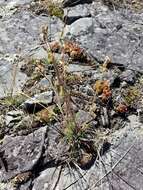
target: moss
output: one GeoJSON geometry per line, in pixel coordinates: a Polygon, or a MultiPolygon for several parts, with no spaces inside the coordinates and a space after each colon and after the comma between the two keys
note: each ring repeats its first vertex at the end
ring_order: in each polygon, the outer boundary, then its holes
{"type": "Polygon", "coordinates": [[[66,81],[67,85],[71,85],[78,84],[82,82],[82,77],[80,75],[67,73],[66,81]]]}
{"type": "Polygon", "coordinates": [[[50,4],[48,7],[49,13],[51,16],[55,16],[60,18],[61,20],[63,17],[64,13],[62,8],[60,8],[54,4],[50,4]]]}
{"type": "Polygon", "coordinates": [[[51,15],[49,16],[55,16],[61,19],[63,19],[64,12],[62,8],[57,4],[54,3],[50,0],[44,0],[46,1],[41,1],[42,4],[45,9],[46,6],[46,10],[47,9],[49,14],[51,15]]]}
{"type": "Polygon", "coordinates": [[[128,87],[130,88],[126,89],[126,93],[124,94],[124,98],[127,104],[131,106],[138,100],[140,99],[141,95],[140,91],[137,86],[131,86],[133,87],[128,87]]]}

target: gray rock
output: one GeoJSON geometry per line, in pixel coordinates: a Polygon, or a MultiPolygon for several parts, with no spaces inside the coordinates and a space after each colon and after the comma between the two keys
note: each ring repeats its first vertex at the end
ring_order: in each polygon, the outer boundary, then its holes
{"type": "Polygon", "coordinates": [[[8,134],[14,135],[18,134],[16,135],[26,135],[34,131],[35,129],[40,127],[41,125],[40,126],[40,121],[37,120],[36,117],[27,115],[22,111],[11,111],[6,114],[6,115],[2,117],[0,122],[3,127],[1,129],[5,130],[5,133],[8,132],[8,134]]]}
{"type": "Polygon", "coordinates": [[[0,115],[0,127],[3,127],[5,123],[5,119],[4,115],[0,115]]]}
{"type": "Polygon", "coordinates": [[[84,71],[83,73],[83,77],[92,77],[93,73],[92,70],[90,71],[84,71]]]}
{"type": "Polygon", "coordinates": [[[85,35],[91,32],[92,29],[93,31],[93,22],[92,18],[81,18],[79,19],[69,26],[66,26],[65,28],[64,35],[66,36],[70,36],[72,37],[77,36],[75,37],[82,35],[80,36],[85,35]]]}
{"type": "Polygon", "coordinates": [[[18,137],[5,136],[4,140],[3,141],[3,145],[1,145],[1,150],[4,151],[4,155],[3,155],[7,164],[7,168],[8,172],[5,171],[3,167],[0,171],[0,181],[6,181],[12,178],[16,175],[22,172],[28,171],[33,169],[33,168],[38,162],[41,156],[44,142],[45,136],[47,129],[46,127],[43,127],[31,134],[25,137],[26,136],[16,136],[18,137]]]}
{"type": "Polygon", "coordinates": [[[1,6],[0,9],[0,14],[2,17],[0,20],[0,97],[3,97],[12,92],[16,92],[21,91],[21,87],[26,80],[27,79],[25,74],[20,72],[19,69],[20,61],[17,61],[16,78],[14,79],[13,73],[15,73],[15,61],[12,62],[4,56],[8,53],[11,57],[15,54],[21,55],[21,59],[27,59],[28,56],[42,58],[46,56],[46,53],[41,48],[39,44],[40,39],[39,41],[42,26],[48,25],[50,28],[48,33],[51,40],[57,38],[59,38],[59,34],[63,27],[63,22],[59,19],[55,17],[50,18],[39,15],[38,17],[33,14],[28,10],[26,4],[31,2],[31,0],[18,1],[20,0],[14,1],[11,0],[7,1],[0,1],[1,6]],[[16,8],[20,6],[20,9],[16,8]]]}
{"type": "Polygon", "coordinates": [[[77,20],[81,18],[87,17],[91,17],[90,8],[89,10],[88,4],[84,5],[80,4],[80,5],[75,6],[69,9],[70,8],[64,9],[64,22],[69,25],[76,21],[77,20]]]}
{"type": "Polygon", "coordinates": [[[51,88],[51,84],[50,83],[51,79],[51,75],[47,75],[46,78],[42,78],[38,83],[31,88],[31,92],[34,94],[37,94],[41,92],[41,91],[45,91],[51,88]]]}
{"type": "Polygon", "coordinates": [[[88,123],[93,120],[93,117],[90,113],[83,110],[79,110],[76,115],[76,119],[77,123],[81,126],[83,124],[88,123]]]}
{"type": "MultiPolygon", "coordinates": [[[[18,119],[18,123],[15,119],[14,123],[12,123],[12,127],[13,127],[11,131],[9,132],[12,134],[17,133],[15,134],[22,135],[28,134],[33,131],[34,127],[37,127],[35,126],[34,125],[34,117],[28,115],[23,117],[22,117],[20,121],[18,119]]],[[[35,124],[36,126],[36,121],[35,124]]],[[[38,123],[37,124],[38,126],[38,123]]]]}
{"type": "Polygon", "coordinates": [[[50,86],[49,82],[50,83],[49,81],[51,80],[51,76],[49,75],[50,76],[46,76],[46,78],[41,79],[41,80],[38,84],[39,86],[43,86],[43,88],[49,87],[50,86]],[[48,79],[49,79],[49,80],[48,81],[48,79]]]}
{"type": "MultiPolygon", "coordinates": [[[[68,175],[69,171],[67,168],[62,171],[60,179],[56,187],[56,180],[58,179],[58,176],[60,172],[60,167],[55,168],[53,167],[54,168],[49,168],[42,172],[38,178],[34,180],[34,185],[32,189],[33,190],[47,190],[45,189],[51,190],[55,187],[55,185],[57,190],[62,190],[67,187],[71,184],[74,183],[75,179],[78,179],[79,177],[78,173],[76,172],[71,170],[72,174],[71,176],[68,175]],[[74,172],[74,175],[73,173],[74,172]]],[[[77,184],[75,184],[74,189],[80,190],[77,184]]],[[[84,183],[82,187],[83,190],[85,190],[85,186],[86,187],[88,186],[84,183]]],[[[74,187],[72,186],[71,188],[69,187],[70,190],[74,187]]]]}
{"type": "MultiPolygon", "coordinates": [[[[15,119],[11,116],[7,116],[9,115],[5,116],[5,120],[6,126],[9,126],[10,123],[15,121],[15,119]]],[[[12,125],[13,125],[13,124],[12,123],[12,125]]]]}
{"type": "Polygon", "coordinates": [[[7,17],[3,19],[0,20],[0,40],[1,44],[0,46],[0,50],[3,54],[7,53],[11,53],[11,54],[16,52],[22,55],[22,56],[26,56],[32,53],[34,53],[33,50],[37,50],[38,47],[39,49],[39,42],[40,34],[41,30],[39,29],[43,26],[48,25],[50,26],[49,33],[49,35],[51,39],[58,37],[59,37],[59,32],[62,30],[63,24],[61,20],[55,17],[49,18],[50,17],[45,17],[40,15],[36,17],[30,13],[30,11],[20,9],[22,10],[17,12],[17,14],[14,14],[7,18],[7,17]]]}
{"type": "Polygon", "coordinates": [[[68,17],[72,17],[77,16],[75,17],[79,16],[84,17],[90,14],[90,6],[88,4],[82,5],[84,4],[80,4],[78,5],[73,7],[69,9],[70,8],[66,8],[65,7],[64,12],[65,17],[68,12],[68,17]]]}
{"type": "Polygon", "coordinates": [[[17,63],[15,63],[15,57],[14,57],[6,56],[8,57],[0,58],[0,98],[6,97],[7,95],[12,94],[19,94],[17,93],[21,92],[21,88],[26,80],[27,78],[27,76],[23,73],[20,72],[20,62],[17,66],[17,63]]]}
{"type": "Polygon", "coordinates": [[[81,45],[83,47],[89,50],[92,55],[100,60],[104,60],[105,56],[109,56],[113,62],[123,64],[132,68],[133,69],[143,70],[142,62],[143,56],[142,50],[143,44],[143,36],[142,32],[143,28],[142,24],[143,20],[142,13],[136,13],[132,11],[128,10],[124,10],[112,11],[102,4],[96,1],[94,1],[91,6],[90,11],[92,15],[92,18],[88,18],[80,19],[73,23],[68,29],[69,33],[66,33],[66,36],[71,39],[76,39],[81,45]],[[92,19],[92,22],[89,20],[92,19]],[[84,26],[81,24],[84,23],[84,26]],[[88,23],[87,25],[86,20],[88,23]]]}
{"type": "Polygon", "coordinates": [[[143,108],[141,108],[137,110],[139,118],[139,120],[142,124],[143,122],[143,108]]]}
{"type": "Polygon", "coordinates": [[[45,106],[51,104],[53,101],[53,96],[54,94],[52,90],[51,91],[47,91],[39,94],[34,95],[34,97],[32,97],[32,98],[25,101],[21,106],[22,108],[31,113],[36,112],[43,108],[43,106],[45,106]]]}
{"type": "Polygon", "coordinates": [[[1,5],[4,5],[13,7],[17,6],[16,7],[20,5],[24,5],[29,3],[33,0],[25,0],[22,2],[19,0],[14,1],[12,0],[8,0],[4,1],[6,0],[1,0],[1,5]]]}
{"type": "Polygon", "coordinates": [[[24,115],[24,113],[23,112],[18,110],[17,111],[13,110],[15,111],[11,111],[6,114],[5,118],[5,122],[6,126],[11,127],[13,127],[13,125],[16,125],[14,124],[22,119],[22,115],[24,115]]]}
{"type": "Polygon", "coordinates": [[[54,166],[56,166],[58,161],[65,161],[68,153],[69,151],[69,146],[65,140],[60,138],[60,127],[61,127],[60,123],[57,124],[49,126],[48,131],[47,140],[46,138],[45,142],[47,141],[45,150],[43,164],[49,167],[54,166]]]}
{"type": "Polygon", "coordinates": [[[69,64],[67,68],[67,71],[70,72],[80,72],[92,70],[92,67],[90,66],[86,66],[75,64],[69,64]]]}
{"type": "Polygon", "coordinates": [[[7,115],[15,117],[19,116],[24,114],[22,110],[11,110],[13,111],[9,111],[7,114],[7,115]]]}
{"type": "Polygon", "coordinates": [[[97,71],[97,72],[94,73],[91,79],[94,83],[96,81],[98,80],[102,80],[103,78],[103,74],[97,71]]]}
{"type": "Polygon", "coordinates": [[[34,59],[47,59],[47,53],[42,47],[38,47],[34,49],[30,52],[30,57],[32,57],[34,59]]]}
{"type": "Polygon", "coordinates": [[[32,180],[29,180],[29,181],[25,183],[20,186],[19,190],[29,190],[32,182],[32,180]]]}
{"type": "Polygon", "coordinates": [[[81,87],[80,90],[82,92],[89,96],[94,96],[95,92],[94,91],[91,87],[90,85],[86,85],[85,87],[81,87]]]}
{"type": "Polygon", "coordinates": [[[130,84],[134,84],[135,83],[136,75],[134,71],[130,70],[127,70],[125,71],[119,76],[121,81],[124,81],[130,84]]]}
{"type": "MultiPolygon", "coordinates": [[[[143,147],[142,126],[138,121],[136,117],[132,116],[130,123],[117,131],[110,137],[112,144],[111,149],[102,158],[103,162],[97,161],[88,172],[78,168],[78,172],[74,169],[70,170],[65,167],[65,170],[62,170],[59,181],[60,167],[56,167],[48,168],[41,172],[39,176],[33,181],[33,190],[53,190],[57,183],[56,189],[62,190],[66,188],[71,189],[86,189],[97,190],[101,189],[105,190],[112,189],[142,189],[143,157],[142,145],[143,147]],[[95,186],[96,182],[105,175],[109,178],[104,178],[95,186]],[[133,141],[135,144],[127,154],[128,148],[132,145],[133,141]],[[116,168],[111,168],[117,163],[116,168]],[[112,172],[107,175],[108,170],[112,172]],[[121,157],[126,153],[125,157],[121,157]]],[[[107,55],[112,58],[112,62],[120,63],[125,65],[132,69],[143,70],[142,59],[143,61],[143,13],[140,13],[121,9],[112,11],[105,6],[99,1],[94,1],[88,8],[92,18],[81,18],[77,20],[70,26],[66,26],[65,31],[65,36],[77,41],[94,56],[100,60],[104,60],[105,56],[107,55]]],[[[49,40],[54,40],[59,37],[59,32],[63,29],[64,23],[55,17],[36,16],[28,10],[25,4],[31,2],[31,0],[26,0],[22,1],[18,0],[15,1],[11,0],[6,1],[0,0],[1,7],[0,8],[0,84],[0,96],[3,96],[11,91],[13,79],[12,75],[15,62],[15,58],[11,59],[11,55],[17,53],[22,55],[22,57],[33,56],[43,58],[46,53],[40,50],[39,39],[40,29],[42,25],[48,24],[49,28],[49,40]],[[21,6],[17,11],[16,6],[21,6]],[[8,58],[4,55],[10,54],[8,58]]],[[[0,180],[6,181],[17,174],[24,171],[30,170],[35,167],[41,155],[46,128],[41,128],[33,134],[18,137],[6,136],[3,141],[3,145],[0,147],[4,152],[4,157],[8,166],[8,172],[5,172],[3,166],[0,170],[0,180]]],[[[45,163],[49,163],[51,158],[58,158],[63,151],[63,144],[57,143],[57,138],[58,134],[49,134],[49,147],[47,146],[45,158],[45,163]]],[[[63,6],[74,6],[81,3],[79,11],[76,7],[72,7],[70,17],[76,19],[80,17],[85,17],[87,4],[93,2],[90,0],[65,0],[63,6]]],[[[15,82],[15,92],[21,89],[21,85],[26,80],[25,76],[19,70],[15,82]]],[[[68,69],[72,72],[80,72],[92,69],[90,67],[77,65],[70,65],[68,69]]],[[[86,122],[92,117],[86,112],[80,111],[80,123],[86,122]]],[[[134,78],[128,72],[124,74],[123,80],[133,82],[134,78]]],[[[11,186],[0,184],[0,189],[4,189],[11,190],[11,186]]],[[[14,118],[14,114],[9,114],[8,123],[14,118]]],[[[36,102],[30,103],[36,99],[29,102],[32,107],[32,113],[36,102]]],[[[52,103],[51,94],[47,104],[52,103]]],[[[29,188],[27,186],[21,186],[21,190],[29,188]]],[[[95,75],[94,81],[101,77],[95,75]]],[[[20,62],[18,59],[18,67],[20,62]]],[[[111,77],[107,77],[112,81],[111,77]]]]}

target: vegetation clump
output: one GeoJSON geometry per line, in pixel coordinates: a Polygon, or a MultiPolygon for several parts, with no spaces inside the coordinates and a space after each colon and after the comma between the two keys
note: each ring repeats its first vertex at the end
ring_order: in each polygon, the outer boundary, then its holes
{"type": "Polygon", "coordinates": [[[128,108],[135,110],[137,113],[138,111],[138,110],[142,109],[142,105],[143,89],[142,91],[143,87],[143,84],[140,79],[142,79],[139,76],[137,82],[133,85],[127,87],[127,88],[122,90],[121,94],[124,100],[124,102],[128,108]]]}
{"type": "Polygon", "coordinates": [[[61,19],[63,19],[64,13],[63,9],[61,8],[59,4],[54,2],[50,0],[41,0],[41,3],[44,8],[47,9],[48,12],[50,16],[55,16],[61,19]]]}
{"type": "MultiPolygon", "coordinates": [[[[105,151],[104,146],[108,141],[104,139],[110,135],[109,129],[114,129],[115,122],[119,119],[118,126],[123,123],[125,118],[131,113],[136,101],[138,102],[140,95],[139,89],[141,88],[142,84],[138,86],[139,82],[137,79],[134,85],[126,84],[125,88],[122,84],[120,76],[125,68],[123,70],[123,65],[119,65],[113,64],[110,58],[106,57],[106,59],[102,64],[97,62],[82,48],[76,43],[72,41],[63,40],[50,42],[48,40],[48,27],[43,27],[42,30],[43,37],[42,41],[43,47],[47,52],[47,59],[39,60],[32,60],[30,64],[32,65],[32,70],[29,80],[33,80],[32,84],[29,88],[42,78],[42,77],[47,78],[47,73],[51,75],[51,79],[49,80],[50,88],[54,93],[54,99],[53,104],[42,108],[44,109],[35,113],[37,120],[44,124],[57,124],[59,128],[57,129],[59,133],[58,142],[62,142],[63,146],[68,147],[68,152],[64,152],[56,159],[60,160],[66,164],[66,163],[83,168],[90,167],[98,156],[105,151]],[[92,70],[91,74],[80,72],[70,72],[68,69],[72,63],[84,66],[91,66],[92,70]],[[92,81],[92,72],[96,72],[103,76],[92,81]],[[66,160],[62,160],[66,153],[66,160]],[[114,81],[112,81],[114,75],[116,76],[114,81]],[[40,76],[39,78],[32,76],[40,76]],[[58,59],[56,56],[58,53],[58,59]],[[80,115],[80,117],[76,116],[80,115]],[[104,149],[104,151],[100,150],[104,149]]],[[[31,71],[30,67],[27,68],[31,71]]]]}
{"type": "Polygon", "coordinates": [[[20,104],[26,100],[26,97],[25,96],[21,94],[16,94],[18,95],[7,96],[4,98],[0,99],[0,105],[5,105],[7,107],[15,107],[15,108],[19,106],[20,105],[22,105],[20,104]]]}

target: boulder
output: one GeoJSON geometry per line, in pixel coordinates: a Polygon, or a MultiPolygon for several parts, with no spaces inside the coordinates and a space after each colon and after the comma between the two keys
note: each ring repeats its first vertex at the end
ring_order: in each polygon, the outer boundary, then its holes
{"type": "Polygon", "coordinates": [[[3,142],[3,143],[0,148],[3,153],[3,157],[5,161],[5,167],[2,167],[0,171],[0,182],[4,181],[5,182],[10,179],[14,177],[18,174],[24,172],[33,170],[34,166],[35,167],[39,160],[42,154],[44,144],[45,136],[47,131],[47,127],[43,127],[33,133],[26,136],[18,136],[14,137],[10,136],[5,136],[3,142]]]}
{"type": "Polygon", "coordinates": [[[52,104],[53,100],[53,95],[54,95],[53,91],[47,91],[39,94],[33,95],[35,96],[25,101],[21,106],[23,109],[30,113],[32,113],[36,112],[40,110],[46,106],[52,104]]]}

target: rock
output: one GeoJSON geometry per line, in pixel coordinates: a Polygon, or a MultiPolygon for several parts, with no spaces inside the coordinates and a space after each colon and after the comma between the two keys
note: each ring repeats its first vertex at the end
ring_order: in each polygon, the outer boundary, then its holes
{"type": "Polygon", "coordinates": [[[0,115],[0,126],[3,127],[5,123],[5,120],[4,115],[0,115]]]}
{"type": "Polygon", "coordinates": [[[50,82],[49,81],[51,80],[51,76],[46,76],[46,79],[45,76],[42,80],[41,78],[41,81],[36,85],[41,86],[44,88],[50,87],[50,83],[49,85],[50,82]],[[49,80],[48,81],[48,79],[49,79],[49,80]]]}
{"type": "Polygon", "coordinates": [[[80,5],[82,4],[78,5],[74,7],[73,6],[70,10],[69,8],[65,9],[64,10],[64,22],[69,25],[76,21],[77,20],[81,18],[87,17],[91,17],[90,10],[88,7],[88,4],[84,5],[80,5]]]}
{"type": "Polygon", "coordinates": [[[63,7],[67,7],[74,6],[78,4],[92,3],[93,0],[63,0],[63,7]]]}
{"type": "Polygon", "coordinates": [[[83,73],[83,77],[92,77],[93,73],[92,74],[92,70],[90,71],[84,71],[83,73]]]}
{"type": "Polygon", "coordinates": [[[47,53],[43,48],[39,47],[38,47],[34,49],[30,52],[30,57],[32,57],[34,59],[47,59],[47,53]]]}
{"type": "Polygon", "coordinates": [[[67,26],[66,25],[64,34],[65,36],[69,36],[73,37],[76,36],[80,36],[88,34],[93,28],[93,22],[92,18],[81,18],[79,19],[69,26],[67,26]]]}
{"type": "Polygon", "coordinates": [[[31,184],[32,184],[32,180],[29,180],[29,181],[25,183],[20,186],[20,190],[30,190],[31,184]]]}
{"type": "Polygon", "coordinates": [[[128,83],[124,81],[121,83],[121,86],[122,88],[126,88],[128,85],[128,83]]]}
{"type": "Polygon", "coordinates": [[[4,115],[0,115],[0,139],[3,139],[5,134],[5,130],[7,130],[5,128],[6,124],[5,123],[5,119],[4,115]]]}
{"type": "Polygon", "coordinates": [[[80,90],[82,92],[89,96],[94,96],[95,92],[94,91],[91,87],[90,85],[86,85],[85,87],[81,87],[80,90]]]}
{"type": "Polygon", "coordinates": [[[10,57],[10,55],[8,55],[8,56],[4,58],[0,58],[0,98],[3,98],[7,96],[7,95],[12,93],[14,96],[14,94],[18,94],[21,90],[21,88],[24,82],[26,81],[27,77],[25,74],[20,72],[19,64],[20,66],[20,64],[18,60],[15,60],[15,57],[10,57]],[[18,65],[14,62],[18,61],[19,65],[18,65]]]}
{"type": "MultiPolygon", "coordinates": [[[[91,121],[92,125],[97,133],[97,138],[92,139],[97,147],[98,145],[98,136],[103,142],[107,135],[112,143],[111,147],[105,155],[98,159],[88,171],[81,169],[75,164],[74,168],[68,165],[61,169],[61,166],[56,166],[59,160],[65,163],[67,151],[69,154],[69,147],[61,137],[60,130],[61,124],[55,123],[49,127],[48,132],[46,127],[38,129],[32,127],[33,115],[31,114],[24,116],[16,111],[8,112],[6,109],[6,116],[0,115],[0,135],[3,145],[0,146],[0,181],[8,182],[7,184],[0,183],[0,189],[5,190],[14,190],[9,184],[10,179],[23,172],[33,171],[33,187],[29,181],[17,188],[20,190],[26,190],[30,189],[35,190],[71,189],[84,190],[89,189],[93,190],[124,189],[142,189],[143,157],[143,153],[142,149],[143,143],[142,125],[138,120],[136,116],[130,116],[128,124],[125,122],[125,127],[121,127],[122,120],[118,117],[116,113],[110,114],[113,119],[112,124],[116,121],[119,130],[115,131],[107,128],[105,129],[99,127],[100,121],[91,121]],[[23,134],[27,127],[31,127],[25,137],[23,134]],[[13,124],[12,128],[8,128],[5,124],[5,118],[7,125],[13,124]],[[13,137],[16,131],[19,136],[13,137]],[[102,130],[105,130],[105,135],[102,134],[102,130]],[[28,134],[29,132],[33,132],[33,134],[28,134]],[[133,142],[135,146],[131,146],[133,142]],[[127,151],[130,146],[129,152],[127,151]]],[[[64,26],[64,22],[54,16],[44,15],[39,12],[37,16],[30,8],[31,0],[6,0],[0,0],[0,93],[0,98],[9,93],[14,93],[20,90],[27,77],[18,69],[22,59],[25,63],[25,58],[30,57],[34,59],[38,58],[42,59],[46,57],[46,52],[40,47],[44,44],[39,42],[41,27],[46,24],[49,28],[48,35],[49,42],[63,37],[77,41],[85,49],[100,63],[105,60],[105,56],[109,56],[112,63],[123,64],[129,68],[121,74],[119,73],[121,82],[121,90],[126,90],[126,85],[133,84],[136,78],[136,73],[132,73],[132,69],[143,71],[142,59],[143,61],[143,13],[123,8],[123,6],[116,10],[111,9],[107,6],[105,6],[103,1],[83,0],[64,0],[63,6],[66,7],[72,6],[66,21],[71,26],[64,26]],[[65,35],[61,36],[64,27],[65,35]]],[[[124,99],[117,93],[120,89],[112,88],[117,81],[119,68],[116,75],[107,71],[103,74],[98,72],[98,68],[93,71],[93,68],[74,61],[68,66],[68,71],[80,74],[88,78],[84,81],[83,90],[88,95],[94,95],[90,86],[94,81],[103,79],[109,80],[115,103],[123,102],[124,99]]],[[[24,103],[23,106],[29,113],[35,112],[42,108],[53,103],[53,92],[49,88],[46,92],[38,94],[24,103]]],[[[88,112],[84,110],[86,102],[80,97],[74,97],[73,102],[81,107],[75,107],[74,112],[78,111],[77,118],[79,125],[89,122],[93,119],[92,115],[88,112]]],[[[43,78],[40,82],[32,87],[32,91],[35,92],[40,88],[50,87],[49,82],[43,78]]],[[[103,110],[103,126],[109,126],[110,112],[107,118],[108,111],[103,110]]],[[[80,161],[86,160],[90,153],[86,153],[80,161]]],[[[46,70],[48,75],[53,74],[53,68],[46,70]]],[[[75,85],[72,90],[79,90],[80,85],[75,85]]],[[[142,111],[139,111],[139,119],[142,123],[142,111]]],[[[0,112],[5,113],[5,109],[2,104],[0,112]]],[[[90,133],[87,139],[92,140],[90,133]]],[[[53,0],[58,2],[63,0],[53,0]]],[[[106,109],[109,107],[104,105],[106,109]]],[[[12,106],[9,106],[10,111],[12,106]]],[[[49,65],[48,68],[53,66],[49,65]]]]}
{"type": "Polygon", "coordinates": [[[27,135],[32,132],[36,129],[40,127],[41,125],[40,121],[37,120],[36,117],[27,115],[28,116],[25,116],[22,118],[21,119],[19,122],[16,122],[16,121],[13,123],[11,131],[8,133],[12,134],[25,135],[27,135]]]}
{"type": "MultiPolygon", "coordinates": [[[[5,116],[5,122],[8,127],[10,123],[13,122],[14,122],[14,120],[12,116],[5,116]]],[[[13,124],[12,125],[13,127],[13,124]]]]}
{"type": "Polygon", "coordinates": [[[130,84],[134,84],[135,83],[136,75],[134,71],[130,70],[127,70],[125,71],[119,76],[121,81],[124,81],[130,84]]]}
{"type": "Polygon", "coordinates": [[[141,110],[141,108],[137,110],[139,118],[139,122],[142,123],[143,123],[143,107],[141,110]]]}
{"type": "Polygon", "coordinates": [[[80,72],[92,70],[92,67],[90,66],[86,66],[75,64],[69,64],[67,68],[67,71],[70,72],[80,72]]]}
{"type": "Polygon", "coordinates": [[[76,115],[76,120],[79,125],[80,126],[86,123],[88,123],[94,119],[89,112],[86,112],[82,110],[79,110],[76,115]]]}
{"type": "Polygon", "coordinates": [[[20,91],[27,78],[27,76],[19,71],[20,60],[18,60],[16,65],[14,61],[12,63],[5,55],[11,56],[15,54],[21,55],[20,59],[24,59],[30,56],[34,58],[38,56],[42,58],[46,56],[46,52],[44,52],[39,44],[39,41],[41,29],[40,28],[45,24],[50,26],[49,35],[51,39],[59,38],[59,33],[62,29],[64,24],[61,20],[55,17],[51,18],[39,15],[40,16],[34,16],[31,12],[26,6],[26,4],[30,4],[31,0],[18,1],[8,1],[4,1],[0,2],[1,5],[0,10],[0,15],[4,16],[0,20],[0,82],[0,97],[3,97],[10,93],[13,89],[13,93],[20,91]],[[16,76],[12,76],[15,72],[16,76]]]}
{"type": "Polygon", "coordinates": [[[50,83],[52,75],[51,77],[51,75],[47,75],[45,79],[45,77],[40,80],[37,84],[33,86],[30,90],[32,93],[33,94],[37,94],[47,90],[50,89],[51,85],[50,83]]]}
{"type": "Polygon", "coordinates": [[[11,7],[11,9],[14,7],[19,7],[17,6],[24,5],[30,3],[31,3],[32,0],[25,0],[22,2],[19,0],[15,1],[7,0],[9,1],[1,0],[1,5],[7,5],[7,7],[11,7]]]}
{"type": "MultiPolygon", "coordinates": [[[[32,190],[47,190],[45,189],[52,190],[56,185],[56,189],[63,190],[61,189],[66,189],[67,187],[71,185],[71,187],[69,187],[69,190],[73,189],[71,188],[78,189],[79,189],[79,185],[78,183],[74,183],[76,184],[72,186],[71,184],[75,182],[75,180],[79,178],[79,176],[78,172],[71,169],[70,171],[72,174],[70,176],[69,173],[69,169],[67,168],[63,169],[59,180],[57,186],[56,183],[56,179],[57,179],[59,174],[61,170],[61,168],[59,167],[56,168],[52,167],[54,168],[49,168],[42,172],[41,172],[39,177],[35,179],[33,183],[34,183],[32,190]],[[73,172],[74,171],[74,176],[73,174],[72,176],[73,172]]],[[[83,183],[82,189],[85,190],[87,187],[88,189],[88,184],[81,179],[81,180],[83,183]]],[[[85,174],[83,171],[82,174],[85,174]]]]}
{"type": "Polygon", "coordinates": [[[58,162],[60,161],[64,162],[66,160],[67,156],[66,156],[69,150],[69,145],[61,138],[60,137],[60,127],[61,127],[60,123],[57,123],[57,124],[49,126],[47,138],[47,142],[44,155],[43,154],[44,159],[43,161],[44,165],[49,167],[54,166],[52,167],[57,166],[58,162]]]}
{"type": "Polygon", "coordinates": [[[25,110],[30,113],[36,112],[40,110],[45,106],[52,104],[53,100],[53,95],[54,95],[53,91],[48,91],[38,94],[34,95],[34,97],[30,99],[29,99],[22,104],[21,107],[25,110]]]}
{"type": "Polygon", "coordinates": [[[14,125],[19,121],[23,118],[21,117],[25,114],[23,112],[18,110],[17,111],[13,110],[15,111],[11,111],[6,114],[5,118],[5,122],[8,127],[13,127],[13,125],[14,125]]]}
{"type": "Polygon", "coordinates": [[[23,111],[19,110],[11,110],[13,111],[9,111],[7,114],[7,115],[15,117],[19,116],[24,114],[23,111]]]}
{"type": "Polygon", "coordinates": [[[142,40],[143,36],[141,31],[143,27],[141,24],[143,21],[142,17],[142,13],[136,13],[133,11],[128,10],[127,13],[124,9],[116,11],[112,11],[105,6],[100,2],[94,1],[90,7],[90,11],[92,15],[92,18],[82,18],[74,22],[74,23],[67,27],[68,31],[66,34],[67,37],[71,39],[76,39],[80,43],[82,47],[89,50],[90,53],[100,60],[104,60],[105,56],[109,56],[113,63],[117,63],[126,65],[133,69],[139,70],[143,70],[142,61],[143,57],[142,48],[143,45],[142,40]],[[88,23],[87,25],[86,20],[88,23]]]}
{"type": "Polygon", "coordinates": [[[35,167],[39,160],[42,154],[43,147],[45,136],[47,129],[47,127],[43,127],[33,133],[26,136],[16,136],[18,137],[5,136],[3,143],[0,148],[4,151],[4,155],[3,156],[7,164],[6,168],[7,172],[3,167],[0,171],[0,182],[9,180],[10,179],[14,177],[18,174],[22,172],[29,171],[33,169],[35,167]]]}
{"type": "Polygon", "coordinates": [[[58,18],[54,17],[51,18],[42,16],[40,15],[36,17],[32,15],[30,11],[29,11],[23,7],[23,9],[22,9],[15,14],[14,14],[10,17],[3,19],[0,20],[0,31],[1,41],[0,50],[3,54],[8,53],[14,53],[18,51],[19,48],[19,54],[20,54],[24,57],[28,55],[34,54],[34,49],[36,54],[37,53],[37,49],[41,47],[37,44],[39,44],[40,33],[40,29],[43,25],[47,24],[50,25],[49,36],[50,34],[51,39],[55,38],[59,36],[59,32],[62,30],[63,24],[58,18]]]}

